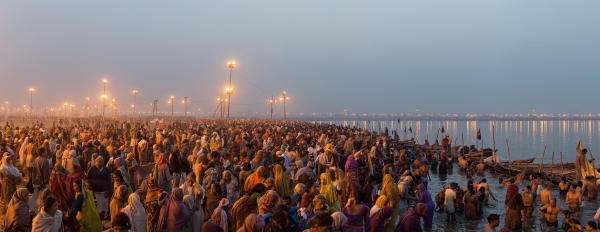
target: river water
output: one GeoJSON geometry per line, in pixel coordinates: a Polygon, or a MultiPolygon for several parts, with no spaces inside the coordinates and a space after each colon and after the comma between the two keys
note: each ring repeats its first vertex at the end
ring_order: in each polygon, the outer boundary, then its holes
{"type": "Polygon", "coordinates": [[[600,123],[596,120],[570,120],[554,121],[530,120],[528,121],[400,121],[400,124],[396,121],[320,121],[314,122],[351,126],[362,128],[367,128],[372,131],[384,131],[387,126],[390,133],[395,130],[402,139],[415,137],[422,145],[427,138],[432,145],[435,141],[436,135],[440,129],[438,139],[441,143],[442,136],[441,131],[442,125],[447,134],[452,136],[452,146],[463,144],[480,146],[483,140],[483,147],[490,148],[494,147],[492,136],[492,128],[494,128],[495,146],[498,150],[497,154],[499,158],[506,160],[508,156],[507,141],[510,148],[511,160],[536,157],[534,163],[540,163],[545,145],[546,151],[543,163],[550,163],[553,151],[555,155],[555,163],[560,163],[560,152],[563,152],[563,162],[573,162],[575,157],[575,148],[580,139],[586,148],[591,148],[592,152],[600,156],[600,151],[598,147],[600,143],[600,123]],[[477,129],[481,131],[482,140],[476,140],[477,129]],[[409,132],[409,128],[412,128],[413,133],[409,132]],[[405,135],[404,128],[408,131],[405,135]]]}
{"type": "MultiPolygon", "coordinates": [[[[505,211],[504,202],[506,191],[506,187],[501,187],[498,183],[498,178],[502,177],[506,179],[504,175],[486,172],[483,176],[477,176],[472,180],[479,181],[483,178],[486,178],[491,190],[499,201],[495,202],[490,196],[489,205],[484,206],[484,213],[482,219],[474,220],[466,220],[463,215],[457,215],[456,222],[446,222],[446,214],[442,212],[436,212],[434,218],[434,226],[427,228],[423,228],[427,231],[482,231],[487,222],[487,216],[490,214],[499,214],[501,223],[497,229],[498,230],[504,226],[505,211]]],[[[433,197],[442,190],[444,184],[448,184],[455,182],[464,189],[467,184],[466,172],[460,171],[455,163],[454,170],[448,170],[448,175],[441,176],[434,172],[430,173],[432,180],[428,184],[429,191],[433,197]]],[[[546,227],[545,220],[541,215],[536,213],[541,206],[541,202],[538,197],[536,204],[534,204],[534,212],[533,217],[527,220],[528,225],[518,231],[551,231],[546,227]]],[[[598,201],[593,202],[585,201],[581,207],[582,211],[577,219],[584,225],[588,221],[592,220],[596,211],[600,206],[598,201]]],[[[557,205],[564,210],[568,209],[564,196],[560,196],[556,187],[551,190],[553,197],[557,197],[557,205]]],[[[523,185],[518,185],[521,193],[524,186],[530,184],[526,180],[523,185]]],[[[559,215],[559,227],[564,221],[560,213],[559,215]]]]}

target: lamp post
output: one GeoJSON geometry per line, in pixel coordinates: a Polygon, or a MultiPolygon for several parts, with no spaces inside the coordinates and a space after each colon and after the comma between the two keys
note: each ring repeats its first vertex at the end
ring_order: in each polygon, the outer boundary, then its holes
{"type": "Polygon", "coordinates": [[[135,120],[136,107],[135,109],[136,102],[136,97],[138,92],[137,90],[133,90],[134,97],[133,110],[133,116],[132,121],[136,121],[135,120]]]}
{"type": "Polygon", "coordinates": [[[87,117],[91,116],[89,114],[89,107],[88,102],[89,104],[89,98],[86,98],[86,103],[85,107],[86,111],[86,117],[87,117]]]}
{"type": "Polygon", "coordinates": [[[188,119],[187,118],[188,108],[187,104],[189,101],[188,102],[187,97],[188,96],[184,97],[184,101],[183,101],[185,109],[184,120],[188,119]]]}
{"type": "Polygon", "coordinates": [[[289,97],[288,99],[286,91],[283,91],[283,97],[279,99],[283,101],[284,105],[284,120],[287,120],[286,105],[287,100],[289,100],[289,97]]]}
{"type": "Polygon", "coordinates": [[[104,88],[102,97],[103,101],[102,112],[102,119],[104,123],[105,110],[106,106],[106,101],[107,97],[106,92],[106,87],[105,89],[107,82],[106,78],[105,80],[104,78],[103,83],[104,88]]]}
{"type": "Polygon", "coordinates": [[[171,101],[168,102],[172,105],[172,109],[171,120],[173,120],[174,114],[174,96],[171,96],[171,101]]]}
{"type": "Polygon", "coordinates": [[[276,103],[276,100],[273,99],[273,95],[272,94],[272,99],[268,100],[268,101],[270,104],[271,109],[270,114],[270,118],[272,121],[273,111],[273,104],[276,103]]]}
{"type": "Polygon", "coordinates": [[[73,117],[74,113],[73,115],[74,105],[72,104],[70,105],[71,113],[71,117],[73,117]]]}
{"type": "Polygon", "coordinates": [[[63,106],[63,114],[66,120],[67,116],[66,111],[67,104],[66,102],[63,106]]]}
{"type": "Polygon", "coordinates": [[[235,65],[235,62],[228,62],[228,66],[230,69],[230,79],[229,88],[226,89],[228,97],[227,114],[227,121],[229,118],[230,100],[231,94],[233,94],[232,81],[232,71],[235,65]]]}
{"type": "Polygon", "coordinates": [[[33,109],[32,104],[32,96],[34,89],[35,88],[31,88],[29,89],[30,91],[30,116],[32,116],[33,109]]]}

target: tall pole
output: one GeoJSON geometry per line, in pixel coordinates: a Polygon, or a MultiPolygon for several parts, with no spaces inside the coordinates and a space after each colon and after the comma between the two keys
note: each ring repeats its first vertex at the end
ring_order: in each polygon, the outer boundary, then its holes
{"type": "Polygon", "coordinates": [[[102,97],[103,101],[102,112],[102,121],[104,122],[105,113],[106,101],[107,96],[106,95],[105,87],[107,83],[107,80],[105,79],[104,78],[103,83],[104,88],[102,97]]]}
{"type": "Polygon", "coordinates": [[[286,91],[283,91],[283,97],[279,99],[283,101],[284,105],[284,120],[287,120],[286,104],[286,103],[289,98],[288,99],[286,91]]]}
{"type": "Polygon", "coordinates": [[[188,102],[187,97],[188,96],[184,97],[184,105],[185,109],[184,120],[188,119],[187,118],[188,108],[187,104],[188,102]]]}
{"type": "Polygon", "coordinates": [[[133,111],[133,115],[132,122],[135,121],[136,105],[136,101],[137,91],[135,90],[133,90],[134,96],[133,111]]]}
{"type": "Polygon", "coordinates": [[[34,89],[32,88],[30,88],[30,115],[31,117],[33,113],[32,100],[32,96],[34,89]]]}
{"type": "Polygon", "coordinates": [[[86,111],[86,117],[87,117],[91,116],[89,114],[89,107],[88,102],[89,104],[89,98],[86,98],[86,103],[85,107],[86,111]]]}
{"type": "Polygon", "coordinates": [[[174,96],[171,96],[171,101],[170,102],[172,106],[172,111],[171,120],[173,120],[174,114],[174,105],[173,104],[174,100],[174,96]]]}
{"type": "Polygon", "coordinates": [[[230,100],[231,94],[233,94],[232,81],[232,71],[235,65],[235,62],[228,62],[228,66],[230,69],[230,79],[229,88],[227,90],[228,97],[227,114],[227,122],[229,118],[230,100]]]}
{"type": "Polygon", "coordinates": [[[270,114],[270,118],[272,121],[273,111],[273,105],[276,101],[273,99],[273,95],[272,94],[272,99],[270,100],[269,101],[271,109],[270,114]]]}

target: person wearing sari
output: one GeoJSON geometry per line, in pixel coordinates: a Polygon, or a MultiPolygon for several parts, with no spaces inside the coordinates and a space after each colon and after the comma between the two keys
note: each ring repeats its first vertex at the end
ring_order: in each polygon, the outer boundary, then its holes
{"type": "Polygon", "coordinates": [[[294,206],[298,206],[301,201],[301,199],[303,195],[306,191],[306,187],[304,184],[300,183],[297,183],[294,189],[294,193],[291,197],[291,205],[294,206]]]}
{"type": "Polygon", "coordinates": [[[157,162],[156,162],[153,173],[156,180],[157,187],[163,189],[168,193],[170,193],[172,188],[171,183],[173,177],[172,176],[169,170],[168,164],[164,154],[160,153],[158,156],[157,162]]]}
{"type": "Polygon", "coordinates": [[[464,194],[465,212],[465,218],[468,219],[477,219],[477,205],[480,204],[480,203],[477,198],[475,190],[473,185],[468,185],[467,188],[468,192],[464,194]]]}
{"type": "Polygon", "coordinates": [[[264,166],[263,152],[261,151],[260,150],[250,162],[251,167],[251,171],[256,171],[259,167],[264,166]]]}
{"type": "Polygon", "coordinates": [[[384,206],[376,213],[372,215],[369,219],[367,223],[366,232],[383,232],[385,231],[386,223],[390,223],[388,219],[392,216],[393,212],[393,208],[388,206],[384,206]]]}
{"type": "Polygon", "coordinates": [[[33,220],[32,227],[32,231],[47,232],[60,232],[64,231],[63,220],[63,213],[58,209],[59,203],[57,199],[53,197],[49,197],[44,199],[44,204],[40,211],[33,220]]]}
{"type": "Polygon", "coordinates": [[[418,187],[419,191],[419,203],[424,203],[427,207],[427,212],[423,217],[424,225],[432,225],[435,208],[435,204],[432,199],[430,194],[424,184],[420,184],[418,187]]]}
{"type": "Polygon", "coordinates": [[[73,225],[70,231],[77,231],[78,228],[82,232],[101,232],[103,228],[99,215],[94,202],[94,197],[91,191],[87,189],[85,185],[82,180],[77,180],[74,185],[74,189],[76,192],[76,199],[74,203],[70,209],[67,219],[68,221],[77,220],[78,224],[73,225]]]}
{"type": "Polygon", "coordinates": [[[209,221],[209,222],[204,223],[204,224],[201,229],[195,230],[192,231],[198,231],[203,232],[201,231],[219,232],[226,232],[220,226],[214,223],[209,221]]]}
{"type": "Polygon", "coordinates": [[[517,193],[512,198],[509,202],[506,207],[505,216],[505,226],[513,230],[517,230],[523,228],[523,222],[526,226],[527,224],[525,211],[525,207],[523,203],[521,194],[517,193]],[[523,218],[523,220],[520,219],[523,218]]]}
{"type": "MultiPolygon", "coordinates": [[[[58,200],[59,202],[59,210],[67,211],[70,207],[72,203],[75,198],[74,193],[71,197],[68,195],[69,191],[69,185],[67,179],[67,172],[61,164],[57,162],[51,172],[50,181],[50,189],[58,200]]],[[[75,192],[74,191],[71,187],[71,191],[75,192]]]]}
{"type": "Polygon", "coordinates": [[[245,221],[246,217],[252,214],[258,214],[258,201],[264,193],[266,191],[266,187],[262,184],[258,184],[245,193],[247,194],[243,196],[236,201],[233,205],[231,212],[232,229],[235,231],[244,226],[245,221]]]}
{"type": "Polygon", "coordinates": [[[519,189],[517,185],[516,186],[515,181],[512,177],[509,181],[510,184],[508,186],[505,201],[505,205],[509,205],[508,204],[514,196],[518,193],[519,189]]]}
{"type": "Polygon", "coordinates": [[[236,232],[259,232],[263,230],[265,228],[266,224],[264,220],[260,215],[254,214],[250,214],[244,219],[244,223],[243,224],[236,232]]]}
{"type": "MultiPolygon", "coordinates": [[[[425,204],[419,203],[418,203],[413,209],[404,214],[404,215],[395,229],[394,232],[422,232],[422,226],[421,228],[420,218],[424,216],[425,215],[427,210],[427,206],[425,204]]],[[[393,223],[389,223],[388,225],[392,224],[393,226],[393,223]]]]}
{"type": "Polygon", "coordinates": [[[4,156],[2,159],[2,164],[0,168],[1,181],[0,181],[2,188],[2,199],[4,204],[7,204],[11,199],[13,195],[17,189],[17,185],[22,181],[22,176],[18,169],[16,169],[12,163],[12,160],[10,156],[4,156]]]}
{"type": "Polygon", "coordinates": [[[258,213],[259,215],[264,216],[265,214],[269,214],[273,212],[275,207],[279,201],[280,197],[278,195],[276,191],[271,190],[267,190],[265,194],[259,199],[258,206],[258,213]]]}
{"type": "Polygon", "coordinates": [[[115,216],[118,212],[120,212],[123,208],[126,202],[128,201],[129,193],[128,187],[124,185],[120,185],[114,192],[111,198],[110,202],[109,207],[111,218],[115,216]]]}
{"type": "Polygon", "coordinates": [[[349,186],[348,178],[344,178],[345,174],[344,173],[341,169],[337,169],[335,172],[335,177],[341,187],[341,194],[339,190],[338,193],[338,199],[340,202],[340,204],[344,204],[347,202],[348,198],[350,192],[352,192],[351,186],[349,186]]]}
{"type": "Polygon", "coordinates": [[[187,223],[189,219],[190,215],[189,211],[185,207],[182,202],[183,198],[183,191],[179,188],[173,188],[170,198],[161,208],[158,223],[158,231],[175,232],[184,231],[190,228],[183,228],[189,225],[187,223]]]}
{"type": "Polygon", "coordinates": [[[167,200],[166,195],[167,197],[167,192],[157,186],[155,178],[151,177],[147,179],[148,188],[147,190],[146,197],[144,202],[146,210],[147,231],[158,231],[157,224],[159,219],[161,207],[167,200]]]}
{"type": "Polygon", "coordinates": [[[248,191],[256,185],[256,184],[264,182],[268,174],[268,170],[265,166],[261,166],[253,173],[248,176],[244,184],[244,191],[248,191]]]}
{"type": "Polygon", "coordinates": [[[359,171],[358,169],[359,165],[354,156],[355,155],[350,155],[349,157],[348,155],[345,165],[345,173],[348,174],[351,172],[356,176],[354,177],[358,180],[359,179],[358,175],[359,171]]]}
{"type": "MultiPolygon", "coordinates": [[[[357,178],[355,177],[356,175],[352,173],[346,173],[347,181],[347,194],[352,195],[357,192],[359,191],[363,191],[363,189],[357,178]]],[[[369,193],[364,192],[366,193],[365,194],[371,195],[370,191],[369,193]]]]}
{"type": "Polygon", "coordinates": [[[392,222],[386,226],[386,232],[390,232],[394,230],[395,223],[398,217],[400,204],[399,205],[400,197],[400,191],[392,176],[388,174],[386,174],[383,179],[381,191],[381,196],[386,196],[389,200],[388,205],[393,207],[392,222]]]}
{"type": "Polygon", "coordinates": [[[375,205],[374,204],[370,211],[370,215],[373,215],[379,211],[382,207],[390,205],[389,204],[389,198],[383,195],[382,195],[377,198],[375,205]]]}
{"type": "Polygon", "coordinates": [[[337,190],[330,180],[329,175],[328,173],[322,173],[320,177],[321,183],[321,185],[320,194],[326,197],[327,203],[330,207],[330,213],[339,212],[341,211],[341,208],[340,203],[337,198],[337,190]]]}
{"type": "Polygon", "coordinates": [[[188,223],[190,226],[190,231],[202,231],[203,225],[204,224],[203,217],[202,211],[200,209],[196,204],[193,196],[189,195],[184,195],[183,199],[183,203],[186,208],[189,212],[190,213],[190,217],[188,223]]]}
{"type": "Polygon", "coordinates": [[[236,202],[239,197],[238,193],[239,187],[239,185],[237,179],[230,171],[226,170],[223,173],[223,177],[220,183],[223,188],[225,188],[226,197],[229,201],[230,202],[236,202]]]}
{"type": "Polygon", "coordinates": [[[289,196],[290,194],[290,182],[291,182],[289,174],[288,174],[284,171],[282,166],[280,164],[276,164],[274,167],[275,186],[278,195],[283,197],[284,196],[289,196]]]}
{"type": "Polygon", "coordinates": [[[218,182],[214,182],[209,186],[209,190],[206,197],[206,201],[204,205],[204,221],[206,221],[211,218],[211,217],[213,213],[219,206],[220,201],[225,198],[225,194],[224,194],[221,186],[218,182]]]}
{"type": "Polygon", "coordinates": [[[25,188],[18,188],[14,193],[11,200],[8,204],[5,218],[4,222],[4,226],[5,232],[19,231],[28,231],[31,221],[31,216],[34,215],[33,210],[30,210],[28,205],[29,199],[29,191],[25,188]]]}
{"type": "Polygon", "coordinates": [[[228,231],[228,216],[227,209],[229,204],[229,200],[227,198],[223,198],[219,203],[218,207],[215,209],[211,217],[212,222],[216,223],[217,224],[226,231],[228,231]]]}
{"type": "Polygon", "coordinates": [[[342,231],[343,232],[343,228],[346,223],[348,222],[348,218],[341,212],[336,212],[331,215],[334,220],[333,227],[333,231],[331,232],[338,232],[342,231]]]}
{"type": "Polygon", "coordinates": [[[69,173],[66,178],[66,183],[68,183],[68,185],[66,189],[67,196],[70,200],[75,198],[75,191],[73,187],[74,181],[81,179],[85,181],[88,180],[86,176],[83,172],[80,165],[76,164],[75,163],[72,167],[68,167],[70,171],[70,175],[69,173]]]}
{"type": "Polygon", "coordinates": [[[146,232],[146,214],[145,209],[143,205],[140,200],[140,196],[136,193],[129,195],[129,197],[126,206],[120,211],[126,214],[129,218],[131,223],[131,231],[140,232],[146,232]]]}
{"type": "Polygon", "coordinates": [[[34,207],[34,212],[39,212],[44,205],[44,202],[46,198],[50,197],[54,197],[54,195],[52,191],[50,189],[46,188],[42,190],[41,190],[38,197],[35,208],[34,207]]]}

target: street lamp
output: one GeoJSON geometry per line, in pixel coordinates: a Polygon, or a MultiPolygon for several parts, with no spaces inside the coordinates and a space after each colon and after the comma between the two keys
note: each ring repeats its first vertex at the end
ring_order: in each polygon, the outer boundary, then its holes
{"type": "Polygon", "coordinates": [[[86,98],[86,103],[85,107],[86,111],[86,117],[89,117],[89,107],[88,102],[89,104],[89,98],[86,98]]]}
{"type": "Polygon", "coordinates": [[[227,121],[229,118],[230,100],[231,94],[233,94],[232,81],[232,71],[235,65],[235,64],[234,60],[233,62],[228,62],[228,66],[230,69],[230,79],[229,88],[226,89],[228,97],[227,115],[227,121]]]}
{"type": "Polygon", "coordinates": [[[31,88],[29,89],[31,94],[30,97],[30,110],[31,108],[30,112],[30,114],[31,116],[33,111],[32,102],[32,96],[34,89],[35,88],[31,88]]]}
{"type": "Polygon", "coordinates": [[[104,122],[105,113],[105,109],[106,103],[105,104],[107,97],[106,95],[102,95],[103,104],[102,109],[102,118],[104,122]]]}
{"type": "Polygon", "coordinates": [[[136,110],[135,107],[136,101],[136,97],[138,92],[137,90],[133,90],[134,97],[133,110],[133,116],[132,121],[135,121],[135,114],[136,110]]]}
{"type": "Polygon", "coordinates": [[[185,121],[187,118],[188,108],[187,104],[189,101],[188,102],[187,97],[188,96],[184,97],[184,99],[182,103],[184,103],[185,110],[184,119],[185,121]]]}
{"type": "Polygon", "coordinates": [[[174,114],[174,96],[171,96],[171,101],[169,101],[169,105],[170,103],[172,106],[172,111],[171,120],[173,120],[174,114]]]}
{"type": "Polygon", "coordinates": [[[271,115],[270,117],[272,121],[273,111],[273,104],[276,103],[276,100],[273,99],[273,95],[272,94],[272,99],[268,100],[269,104],[270,103],[271,108],[270,115],[271,115]]]}
{"type": "Polygon", "coordinates": [[[286,102],[290,99],[287,96],[287,95],[286,91],[283,91],[283,97],[280,98],[280,100],[282,100],[284,104],[284,120],[287,120],[286,106],[286,102]]]}

